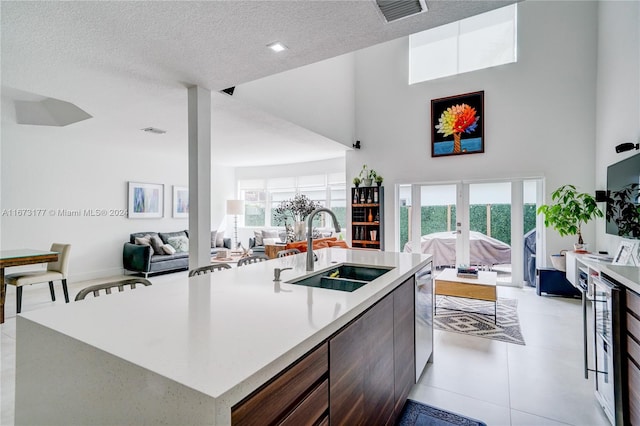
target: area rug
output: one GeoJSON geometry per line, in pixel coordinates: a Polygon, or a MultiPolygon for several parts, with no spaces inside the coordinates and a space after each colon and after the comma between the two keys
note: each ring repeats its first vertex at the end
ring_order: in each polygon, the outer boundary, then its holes
{"type": "Polygon", "coordinates": [[[498,298],[497,307],[497,324],[494,324],[494,303],[490,302],[456,297],[436,296],[437,311],[433,321],[436,329],[502,341],[522,345],[526,345],[521,332],[517,311],[517,299],[498,298]]]}
{"type": "Polygon", "coordinates": [[[406,403],[400,418],[396,424],[398,426],[448,426],[452,425],[475,426],[486,426],[485,423],[433,407],[408,399],[406,403]]]}

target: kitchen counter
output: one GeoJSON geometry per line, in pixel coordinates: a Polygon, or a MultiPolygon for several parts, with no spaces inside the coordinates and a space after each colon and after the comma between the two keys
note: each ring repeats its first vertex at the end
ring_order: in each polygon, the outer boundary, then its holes
{"type": "Polygon", "coordinates": [[[351,293],[289,284],[289,280],[309,274],[305,269],[305,253],[191,278],[177,278],[173,281],[20,315],[17,320],[16,423],[67,423],[85,412],[99,419],[101,409],[114,420],[113,411],[120,408],[127,423],[135,423],[150,416],[171,423],[176,412],[187,409],[180,419],[180,424],[195,423],[230,424],[230,408],[279,372],[330,336],[388,294],[430,260],[428,255],[340,249],[317,250],[316,272],[343,263],[394,267],[391,271],[351,293]],[[273,281],[275,267],[294,269],[283,271],[279,284],[273,281]],[[141,389],[145,392],[128,396],[127,389],[141,389]],[[69,401],[73,401],[75,413],[71,414],[69,401]],[[178,401],[190,401],[177,408],[178,401]],[[150,414],[148,403],[157,411],[150,414]]]}

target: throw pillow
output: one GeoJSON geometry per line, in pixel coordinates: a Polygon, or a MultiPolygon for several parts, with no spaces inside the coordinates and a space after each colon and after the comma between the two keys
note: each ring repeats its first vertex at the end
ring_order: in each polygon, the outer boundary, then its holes
{"type": "Polygon", "coordinates": [[[277,230],[263,230],[261,231],[263,240],[265,239],[263,238],[279,238],[279,231],[277,230]]]}
{"type": "Polygon", "coordinates": [[[175,236],[177,237],[172,237],[168,239],[168,244],[172,246],[176,251],[178,253],[184,252],[188,252],[189,250],[189,241],[187,237],[185,236],[175,236]]]}
{"type": "Polygon", "coordinates": [[[225,231],[219,231],[218,229],[216,237],[216,247],[224,247],[224,241],[225,231]]]}
{"type": "Polygon", "coordinates": [[[217,239],[217,231],[211,231],[211,241],[210,239],[211,244],[210,246],[211,248],[215,248],[216,247],[217,239]]]}
{"type": "Polygon", "coordinates": [[[179,232],[159,233],[160,237],[165,244],[169,243],[169,238],[181,236],[188,238],[188,237],[185,231],[177,231],[179,232]]]}
{"type": "Polygon", "coordinates": [[[254,231],[255,243],[256,246],[263,246],[264,244],[263,240],[262,231],[254,231]]]}
{"type": "Polygon", "coordinates": [[[168,244],[164,244],[162,247],[162,250],[163,248],[165,254],[170,255],[177,253],[175,248],[168,244]]]}
{"type": "Polygon", "coordinates": [[[265,246],[268,245],[274,245],[278,242],[280,242],[280,238],[263,238],[263,242],[265,246]]]}
{"type": "Polygon", "coordinates": [[[162,247],[164,244],[158,235],[154,235],[150,236],[150,244],[154,250],[154,254],[158,255],[162,255],[165,254],[165,253],[162,247]]]}
{"type": "Polygon", "coordinates": [[[151,236],[147,234],[143,237],[136,237],[135,240],[135,244],[138,245],[144,245],[151,246],[151,236]]]}

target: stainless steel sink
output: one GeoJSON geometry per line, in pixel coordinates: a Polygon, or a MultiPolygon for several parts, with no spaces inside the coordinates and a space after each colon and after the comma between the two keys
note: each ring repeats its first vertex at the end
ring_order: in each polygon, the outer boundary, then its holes
{"type": "Polygon", "coordinates": [[[352,292],[390,271],[392,267],[369,266],[348,264],[342,264],[335,267],[296,279],[287,282],[287,283],[349,292],[352,292]]]}

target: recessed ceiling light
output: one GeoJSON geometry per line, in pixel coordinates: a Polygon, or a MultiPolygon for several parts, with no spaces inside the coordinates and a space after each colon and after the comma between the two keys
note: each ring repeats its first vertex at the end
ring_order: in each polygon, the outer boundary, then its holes
{"type": "Polygon", "coordinates": [[[268,45],[266,46],[271,49],[275,52],[281,52],[289,49],[285,45],[280,42],[275,42],[268,45]]]}
{"type": "Polygon", "coordinates": [[[159,134],[164,134],[168,132],[165,130],[160,129],[152,127],[142,128],[141,130],[148,133],[159,134]]]}

